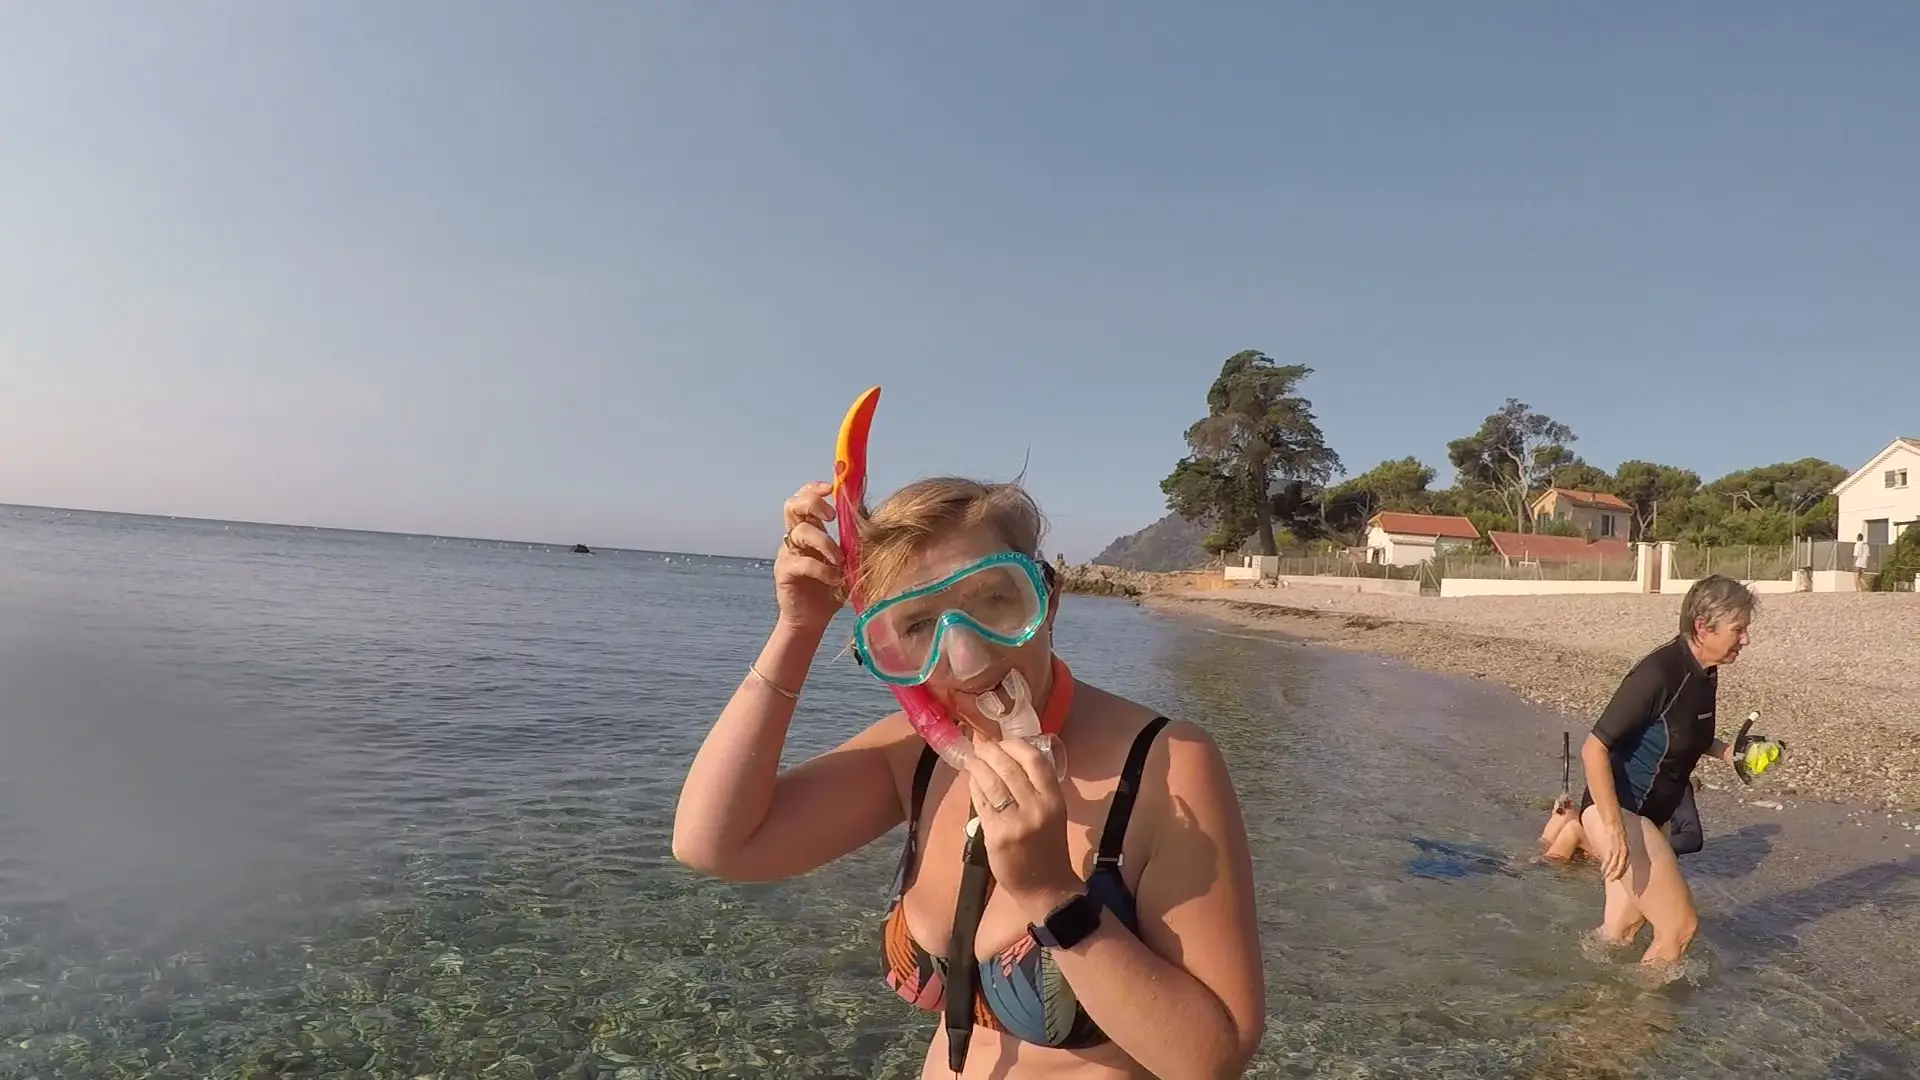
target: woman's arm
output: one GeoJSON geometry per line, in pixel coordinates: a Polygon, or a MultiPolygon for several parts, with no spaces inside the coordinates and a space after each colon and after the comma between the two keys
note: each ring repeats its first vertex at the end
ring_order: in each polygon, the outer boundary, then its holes
{"type": "MultiPolygon", "coordinates": [[[[1136,893],[1142,936],[1136,937],[1107,911],[1096,931],[1071,949],[1053,949],[1053,957],[1087,1013],[1114,1042],[1148,1072],[1165,1080],[1210,1080],[1240,1076],[1264,1036],[1264,979],[1246,828],[1228,772],[1216,746],[1200,727],[1176,722],[1150,756],[1134,826],[1156,823],[1136,893]]],[[[1055,906],[1085,889],[1079,882],[1065,882],[1020,899],[1031,922],[1040,922],[1055,906]]]]}
{"type": "Polygon", "coordinates": [[[1588,791],[1606,834],[1602,871],[1607,880],[1617,879],[1625,873],[1629,856],[1619,794],[1615,787],[1610,752],[1612,746],[1647,726],[1664,709],[1664,688],[1659,663],[1643,658],[1622,681],[1582,746],[1581,758],[1588,791]]]}
{"type": "Polygon", "coordinates": [[[1611,826],[1619,823],[1622,810],[1614,784],[1608,746],[1595,735],[1590,733],[1582,744],[1581,755],[1584,776],[1592,803],[1598,810],[1602,822],[1611,826]]]}
{"type": "Polygon", "coordinates": [[[798,701],[780,691],[799,692],[824,633],[791,629],[783,625],[774,631],[753,666],[766,680],[747,675],[704,740],[687,774],[675,812],[673,848],[675,859],[700,872],[736,881],[767,881],[806,873],[873,841],[904,819],[893,762],[914,734],[901,715],[889,716],[837,747],[781,774],[779,766],[788,726],[798,701]]]}

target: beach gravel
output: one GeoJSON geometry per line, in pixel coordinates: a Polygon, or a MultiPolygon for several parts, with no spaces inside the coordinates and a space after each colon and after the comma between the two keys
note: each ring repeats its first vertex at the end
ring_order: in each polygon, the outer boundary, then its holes
{"type": "MultiPolygon", "coordinates": [[[[1157,608],[1273,630],[1306,642],[1397,657],[1422,667],[1501,683],[1537,703],[1572,715],[1576,731],[1590,726],[1634,661],[1678,632],[1679,595],[1555,596],[1451,598],[1382,595],[1311,586],[1229,588],[1197,576],[1138,578],[1146,603],[1157,608]]],[[[1761,782],[1772,794],[1905,809],[1920,809],[1920,597],[1910,593],[1763,595],[1748,648],[1720,673],[1720,734],[1730,738],[1750,709],[1761,712],[1754,730],[1788,742],[1790,768],[1761,782]]]]}

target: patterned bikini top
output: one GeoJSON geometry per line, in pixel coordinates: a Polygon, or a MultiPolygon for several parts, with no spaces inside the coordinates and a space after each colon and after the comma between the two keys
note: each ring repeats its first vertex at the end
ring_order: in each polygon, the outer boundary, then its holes
{"type": "MultiPolygon", "coordinates": [[[[975,1023],[1031,1043],[1059,1048],[1084,1048],[1109,1041],[1083,1009],[1046,948],[1026,932],[996,955],[980,962],[973,1010],[975,1023]]],[[[922,753],[914,776],[907,823],[907,836],[895,878],[883,936],[888,985],[911,1005],[934,1012],[942,1009],[949,961],[935,957],[911,937],[901,900],[916,866],[918,825],[926,792],[938,758],[930,748],[922,753]]],[[[1137,908],[1121,874],[1123,845],[1145,760],[1158,733],[1170,720],[1158,716],[1139,732],[1131,747],[1109,807],[1092,874],[1086,880],[1090,896],[1137,934],[1137,908]]]]}

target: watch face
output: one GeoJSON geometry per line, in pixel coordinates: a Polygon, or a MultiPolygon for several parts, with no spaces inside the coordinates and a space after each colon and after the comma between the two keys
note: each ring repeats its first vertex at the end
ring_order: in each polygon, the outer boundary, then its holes
{"type": "Polygon", "coordinates": [[[1089,896],[1082,894],[1062,904],[1048,915],[1042,928],[1044,933],[1035,935],[1044,939],[1041,943],[1053,947],[1070,948],[1098,928],[1100,917],[1100,908],[1089,896]]]}

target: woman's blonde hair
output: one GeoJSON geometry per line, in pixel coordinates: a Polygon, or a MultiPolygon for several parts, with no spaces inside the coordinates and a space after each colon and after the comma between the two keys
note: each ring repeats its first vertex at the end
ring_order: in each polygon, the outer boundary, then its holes
{"type": "Polygon", "coordinates": [[[993,483],[945,476],[921,479],[896,490],[871,511],[861,510],[858,529],[862,547],[860,565],[854,584],[863,603],[887,594],[899,581],[912,559],[925,547],[951,532],[986,525],[1007,548],[1037,559],[1046,521],[1034,500],[1018,482],[993,483]]]}

